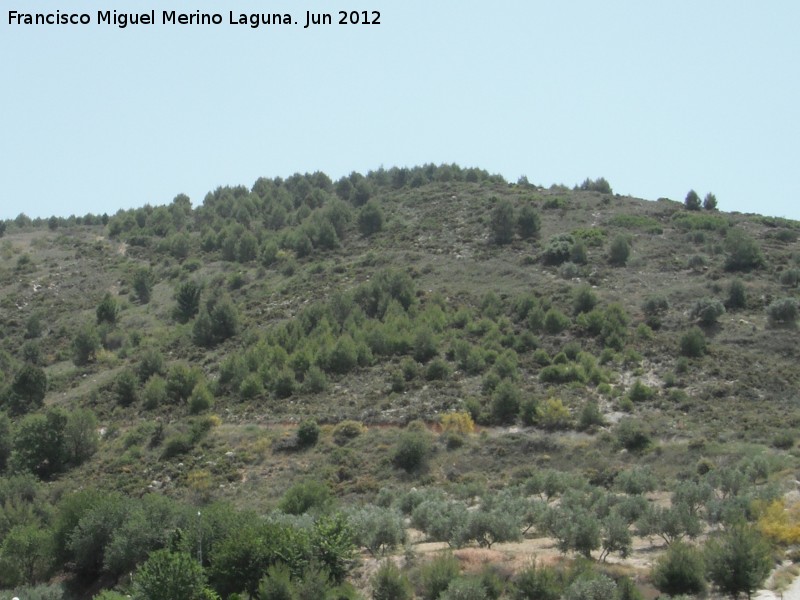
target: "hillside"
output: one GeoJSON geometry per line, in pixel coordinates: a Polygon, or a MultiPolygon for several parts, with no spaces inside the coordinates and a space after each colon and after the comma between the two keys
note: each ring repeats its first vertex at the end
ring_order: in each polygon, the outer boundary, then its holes
{"type": "MultiPolygon", "coordinates": [[[[252,187],[217,188],[195,207],[181,194],[169,205],[35,222],[22,215],[4,224],[0,247],[0,364],[4,414],[0,416],[1,536],[18,544],[21,536],[41,540],[23,567],[12,559],[11,541],[0,545],[0,585],[42,584],[50,594],[64,580],[66,597],[90,597],[104,587],[129,591],[131,573],[159,548],[202,555],[201,577],[223,598],[247,590],[253,594],[277,552],[250,563],[247,574],[229,547],[248,547],[227,528],[270,514],[262,525],[307,535],[304,558],[290,565],[294,586],[307,585],[310,564],[369,593],[369,554],[358,563],[316,550],[348,518],[356,549],[365,553],[379,512],[386,522],[413,525],[416,539],[468,548],[520,540],[550,539],[565,556],[601,557],[611,520],[620,517],[631,541],[711,538],[745,519],[769,539],[776,557],[800,539],[779,538],[764,525],[768,506],[781,508],[797,472],[798,382],[797,306],[800,277],[800,222],[709,210],[666,199],[651,202],[612,194],[606,180],[588,181],[574,189],[507,182],[480,170],[430,165],[357,174],[334,182],[322,173],[258,180],[252,187]],[[597,520],[597,542],[588,549],[558,527],[579,515],[597,520]],[[699,494],[670,530],[658,513],[684,507],[676,490],[691,488],[699,494]],[[516,518],[512,525],[467,525],[469,513],[516,518]],[[435,518],[418,507],[438,506],[435,518]],[[212,521],[194,521],[198,509],[212,521]]],[[[516,573],[495,571],[503,597],[522,598],[516,573]]],[[[419,597],[426,595],[419,570],[410,559],[398,577],[410,573],[419,597]]],[[[404,556],[399,538],[385,542],[391,553],[404,556]]],[[[643,565],[640,591],[653,590],[643,565]]],[[[621,590],[622,571],[607,573],[621,590]]],[[[337,598],[356,595],[340,586],[337,598]]]]}

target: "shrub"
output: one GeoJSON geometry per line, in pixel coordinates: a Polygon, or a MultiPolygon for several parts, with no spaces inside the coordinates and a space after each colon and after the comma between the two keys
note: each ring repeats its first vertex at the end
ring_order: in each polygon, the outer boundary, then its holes
{"type": "Polygon", "coordinates": [[[213,395],[208,388],[205,383],[198,383],[193,389],[188,401],[189,414],[196,415],[208,410],[213,406],[214,399],[213,395]]]}
{"type": "Polygon", "coordinates": [[[418,583],[418,591],[421,598],[425,600],[437,600],[440,596],[459,575],[460,569],[458,560],[450,553],[448,552],[435,557],[429,562],[422,565],[419,569],[417,577],[418,583]]]}
{"type": "Polygon", "coordinates": [[[491,411],[494,421],[499,424],[509,424],[514,422],[520,409],[520,393],[518,387],[508,380],[503,380],[497,386],[492,394],[491,411]]]}
{"type": "Polygon", "coordinates": [[[460,411],[459,412],[447,413],[441,416],[440,420],[443,432],[455,432],[465,434],[473,433],[475,425],[471,416],[468,412],[460,411]]]}
{"type": "Polygon", "coordinates": [[[769,324],[771,325],[786,324],[793,325],[798,317],[798,301],[792,298],[785,298],[776,300],[769,304],[766,310],[769,324]]]}
{"type": "Polygon", "coordinates": [[[100,339],[95,327],[91,325],[85,325],[76,333],[72,343],[73,355],[72,360],[76,366],[83,366],[94,360],[96,352],[100,347],[100,339]]]}
{"type": "Polygon", "coordinates": [[[133,371],[126,369],[119,374],[115,380],[114,385],[117,402],[122,406],[128,406],[137,401],[137,395],[138,381],[133,371]]]}
{"type": "Polygon", "coordinates": [[[223,342],[239,332],[239,315],[231,301],[226,298],[211,298],[200,312],[194,324],[192,331],[194,342],[199,345],[207,347],[212,347],[223,342]]]}
{"type": "Polygon", "coordinates": [[[613,239],[609,248],[609,253],[608,258],[610,263],[616,266],[624,266],[627,262],[630,255],[630,241],[628,236],[622,235],[618,235],[613,239]]]}
{"type": "Polygon", "coordinates": [[[492,238],[494,242],[499,245],[504,245],[512,242],[515,226],[515,218],[513,204],[507,199],[498,200],[494,198],[495,205],[491,214],[491,224],[492,238]]]}
{"type": "Polygon", "coordinates": [[[680,352],[683,356],[695,358],[699,357],[705,354],[706,350],[706,339],[701,329],[695,326],[693,327],[680,338],[680,352]]]}
{"type": "Polygon", "coordinates": [[[517,230],[521,238],[526,239],[531,239],[536,237],[540,231],[541,221],[539,214],[530,204],[525,204],[520,210],[517,220],[517,230]]]}
{"type": "Polygon", "coordinates": [[[199,283],[189,280],[180,284],[176,290],[175,295],[176,304],[175,311],[175,317],[180,323],[185,323],[192,319],[199,311],[202,287],[199,283]]]}
{"type": "Polygon", "coordinates": [[[708,298],[704,298],[697,301],[694,305],[691,311],[691,316],[696,319],[704,326],[710,326],[715,324],[720,316],[725,313],[725,306],[718,300],[708,298]]]}
{"type": "Polygon", "coordinates": [[[375,200],[370,200],[359,210],[358,219],[358,227],[361,234],[365,237],[370,236],[382,230],[384,218],[380,207],[375,200]]]}
{"type": "Polygon", "coordinates": [[[315,445],[319,439],[320,428],[315,419],[307,419],[300,423],[297,432],[297,441],[301,447],[309,447],[315,445]]]}
{"type": "Polygon", "coordinates": [[[556,266],[569,260],[571,256],[572,251],[575,241],[572,235],[568,234],[560,234],[550,239],[546,248],[543,254],[543,262],[548,265],[556,266]]]}
{"type": "Polygon", "coordinates": [[[728,298],[725,306],[729,309],[739,309],[746,308],[747,304],[746,288],[743,282],[739,279],[735,279],[729,284],[728,298]]]}
{"type": "Polygon", "coordinates": [[[616,428],[616,435],[619,442],[626,450],[637,452],[645,450],[651,443],[651,439],[649,434],[641,422],[630,418],[625,418],[620,420],[616,428]]]}
{"type": "Polygon", "coordinates": [[[725,244],[725,249],[728,254],[726,258],[725,265],[726,270],[733,271],[747,271],[761,267],[764,261],[760,248],[755,240],[739,229],[731,229],[726,237],[725,244]]]}
{"type": "Polygon", "coordinates": [[[568,317],[555,308],[551,308],[546,312],[544,319],[544,328],[547,333],[554,334],[560,333],[569,327],[571,323],[569,317],[568,317]]]}
{"type": "Polygon", "coordinates": [[[488,600],[487,592],[481,580],[475,577],[459,578],[452,581],[448,587],[439,597],[440,600],[488,600]]]}
{"type": "Polygon", "coordinates": [[[429,436],[426,432],[414,431],[405,431],[401,435],[396,445],[393,455],[393,464],[409,473],[420,470],[425,466],[431,448],[429,436]]]}
{"type": "Polygon", "coordinates": [[[605,425],[605,421],[597,401],[593,399],[588,399],[584,405],[579,416],[578,424],[578,428],[583,431],[591,429],[594,427],[605,425]]]}
{"type": "Polygon", "coordinates": [[[616,583],[606,575],[600,574],[598,575],[580,577],[571,583],[565,592],[564,597],[565,600],[616,600],[617,596],[616,583]]]}
{"type": "Polygon", "coordinates": [[[450,366],[444,359],[438,358],[434,358],[428,365],[425,371],[425,379],[430,381],[447,379],[450,375],[450,366]]]}
{"type": "Polygon", "coordinates": [[[710,579],[720,591],[736,598],[743,592],[749,597],[761,586],[771,570],[772,564],[769,546],[755,530],[745,526],[738,525],[709,540],[706,545],[704,556],[710,579]]]}
{"type": "Polygon", "coordinates": [[[531,562],[530,566],[518,573],[514,579],[511,596],[512,600],[559,600],[563,589],[560,576],[552,567],[546,566],[537,567],[536,562],[531,562]]]}
{"type": "Polygon", "coordinates": [[[366,427],[361,422],[349,420],[345,420],[337,424],[334,428],[332,435],[335,443],[342,445],[360,435],[366,431],[366,427]]]}
{"type": "Polygon", "coordinates": [[[166,382],[161,376],[155,375],[149,379],[143,391],[142,395],[144,408],[151,410],[156,408],[166,402],[168,398],[166,382]]]}
{"type": "Polygon", "coordinates": [[[391,561],[386,560],[379,568],[372,577],[370,581],[373,590],[372,595],[373,600],[412,600],[413,594],[411,585],[406,575],[391,561]]]}
{"type": "Polygon", "coordinates": [[[187,553],[178,553],[165,550],[156,550],[141,567],[134,574],[132,582],[132,599],[137,600],[196,600],[204,596],[205,584],[205,576],[202,565],[187,553]]]}
{"type": "Polygon", "coordinates": [[[539,414],[539,424],[544,428],[548,430],[555,430],[566,429],[571,426],[572,419],[569,410],[563,404],[560,398],[549,398],[540,409],[539,414]]]}
{"type": "Polygon", "coordinates": [[[52,558],[52,537],[49,531],[33,524],[17,525],[6,532],[0,550],[0,566],[3,572],[3,580],[6,585],[15,585],[21,583],[32,585],[45,580],[51,568],[52,558]]]}
{"type": "Polygon", "coordinates": [[[265,576],[260,580],[258,590],[258,600],[295,600],[296,596],[296,591],[291,580],[291,570],[283,563],[278,563],[268,568],[265,576]]]}
{"type": "Polygon", "coordinates": [[[574,291],[573,298],[573,310],[574,314],[586,313],[592,310],[598,302],[597,296],[590,286],[586,285],[581,285],[574,291]]]}
{"type": "Polygon", "coordinates": [[[318,512],[324,512],[329,508],[333,501],[331,493],[327,485],[317,480],[308,480],[308,481],[297,483],[291,486],[286,492],[279,503],[277,508],[287,514],[296,515],[301,515],[311,511],[318,512]]]}
{"type": "Polygon", "coordinates": [[[134,272],[132,278],[132,286],[137,299],[142,304],[146,304],[150,301],[153,282],[153,276],[151,270],[146,267],[139,267],[134,272]]]}
{"type": "Polygon", "coordinates": [[[628,393],[628,397],[634,402],[642,402],[651,399],[655,393],[653,389],[644,384],[640,379],[636,379],[628,393]]]}
{"type": "Polygon", "coordinates": [[[782,272],[780,276],[780,284],[791,287],[797,287],[800,282],[800,269],[794,268],[782,272]]]}
{"type": "Polygon", "coordinates": [[[706,584],[704,575],[705,569],[702,554],[693,547],[681,542],[675,542],[669,546],[666,552],[656,560],[651,576],[654,586],[660,591],[670,596],[686,595],[699,595],[705,592],[706,584]]]}
{"type": "Polygon", "coordinates": [[[105,322],[111,324],[117,323],[116,322],[119,311],[119,305],[111,293],[107,292],[102,299],[96,310],[97,323],[100,324],[105,322]]]}

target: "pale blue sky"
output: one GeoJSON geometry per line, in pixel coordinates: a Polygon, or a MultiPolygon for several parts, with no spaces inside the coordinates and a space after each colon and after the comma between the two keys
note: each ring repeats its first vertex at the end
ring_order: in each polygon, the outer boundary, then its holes
{"type": "Polygon", "coordinates": [[[68,0],[0,0],[0,116],[0,218],[114,212],[120,208],[167,203],[178,193],[187,193],[196,205],[217,185],[251,184],[259,177],[322,170],[335,179],[351,171],[442,162],[481,167],[513,180],[524,174],[534,183],[575,185],[587,177],[607,177],[616,192],[651,199],[665,196],[682,201],[688,189],[716,193],[721,209],[800,218],[797,187],[800,134],[800,2],[589,0],[536,1],[304,0],[68,0]],[[8,26],[8,10],[43,12],[57,8],[95,14],[97,10],[202,10],[222,13],[225,24],[215,27],[183,26],[8,26]],[[341,9],[381,10],[380,26],[270,27],[257,29],[228,25],[228,12],[290,11],[304,23],[306,10],[335,12],[341,9]]]}

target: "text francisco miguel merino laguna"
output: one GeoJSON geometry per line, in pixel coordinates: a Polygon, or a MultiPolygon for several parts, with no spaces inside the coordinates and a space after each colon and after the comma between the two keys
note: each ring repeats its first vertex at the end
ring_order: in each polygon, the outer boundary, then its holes
{"type": "Polygon", "coordinates": [[[301,21],[296,21],[290,13],[241,13],[229,10],[226,20],[221,13],[205,13],[198,10],[193,12],[181,12],[173,10],[157,11],[153,9],[139,13],[128,13],[115,10],[98,10],[94,18],[88,13],[69,13],[58,10],[48,13],[30,13],[8,10],[8,25],[88,25],[92,24],[116,26],[120,28],[158,24],[165,25],[244,25],[255,28],[265,25],[295,25],[303,23],[303,29],[315,25],[342,24],[379,24],[380,14],[376,11],[339,11],[338,18],[330,13],[313,13],[306,10],[301,21]]]}

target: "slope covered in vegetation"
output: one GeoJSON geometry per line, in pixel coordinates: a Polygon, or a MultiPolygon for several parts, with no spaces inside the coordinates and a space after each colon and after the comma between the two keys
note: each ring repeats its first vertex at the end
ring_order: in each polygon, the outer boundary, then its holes
{"type": "MultiPolygon", "coordinates": [[[[398,572],[385,564],[370,581],[357,555],[403,554],[407,525],[426,539],[459,548],[547,536],[566,555],[598,560],[629,553],[634,539],[660,539],[677,556],[685,540],[711,535],[699,583],[730,592],[713,574],[731,535],[758,536],[782,549],[796,542],[794,513],[783,504],[797,467],[797,287],[800,282],[799,222],[718,211],[713,196],[651,202],[614,195],[606,180],[586,181],[573,189],[508,182],[477,169],[431,165],[350,175],[334,182],[322,173],[256,181],[252,187],[217,188],[196,208],[181,194],[169,205],[35,222],[22,215],[3,224],[0,248],[2,413],[0,417],[0,584],[8,588],[36,585],[41,597],[88,597],[113,586],[141,598],[155,598],[159,573],[171,572],[189,597],[278,597],[278,587],[299,597],[353,597],[359,592],[402,598],[409,572],[418,597],[436,598],[425,579],[452,557],[414,567],[410,549],[398,572]]],[[[639,592],[626,578],[587,566],[537,575],[536,568],[460,577],[457,564],[449,597],[522,597],[550,576],[553,594],[639,592]]],[[[650,580],[667,594],[669,570],[661,565],[650,580]]]]}

